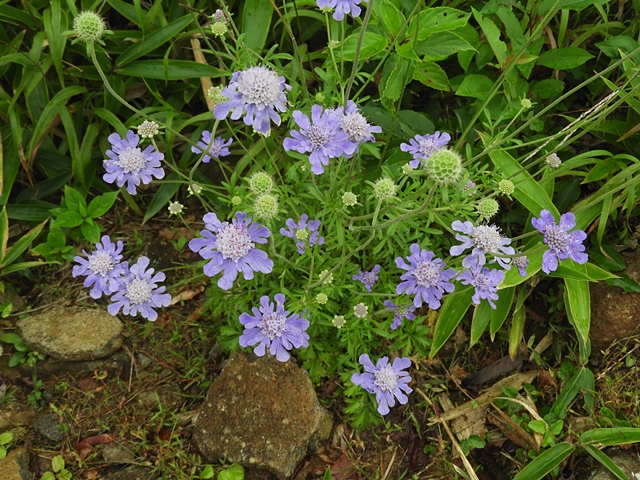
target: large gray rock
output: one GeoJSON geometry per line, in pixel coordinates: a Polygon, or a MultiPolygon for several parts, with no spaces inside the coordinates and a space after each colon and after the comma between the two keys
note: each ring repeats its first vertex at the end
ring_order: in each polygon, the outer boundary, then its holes
{"type": "Polygon", "coordinates": [[[332,416],[319,403],[308,374],[297,366],[293,359],[283,363],[270,356],[260,357],[240,351],[233,354],[219,376],[210,387],[206,400],[196,422],[193,439],[203,456],[210,462],[217,462],[219,458],[249,467],[263,469],[284,477],[289,477],[310,448],[314,449],[319,441],[328,438],[332,427],[332,416]]]}
{"type": "Polygon", "coordinates": [[[76,308],[55,308],[40,314],[25,318],[17,322],[18,333],[22,338],[25,344],[32,350],[52,357],[59,360],[70,360],[77,361],[108,357],[122,345],[122,334],[123,326],[118,318],[109,314],[104,309],[99,309],[75,307],[76,308]]]}
{"type": "MultiPolygon", "coordinates": [[[[621,451],[616,449],[608,449],[605,452],[613,461],[625,474],[630,480],[635,480],[640,479],[640,463],[637,458],[621,451]]],[[[588,480],[617,480],[617,477],[613,474],[604,466],[600,465],[591,475],[588,480]]]]}
{"type": "Polygon", "coordinates": [[[21,447],[10,450],[6,457],[0,461],[0,479],[5,480],[32,480],[33,476],[29,470],[29,454],[25,447],[21,447]]]}

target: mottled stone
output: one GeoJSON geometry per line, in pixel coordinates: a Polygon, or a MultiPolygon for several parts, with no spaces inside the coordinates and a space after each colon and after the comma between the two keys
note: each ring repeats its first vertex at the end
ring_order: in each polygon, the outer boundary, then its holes
{"type": "Polygon", "coordinates": [[[33,477],[29,470],[29,455],[25,447],[18,447],[20,448],[11,449],[5,458],[0,461],[0,479],[5,480],[32,480],[33,477]]]}
{"type": "MultiPolygon", "coordinates": [[[[611,286],[604,282],[590,283],[591,303],[591,317],[590,336],[593,353],[605,350],[616,340],[621,340],[630,336],[640,334],[640,293],[626,292],[621,287],[611,286]]],[[[640,282],[640,252],[624,255],[627,267],[624,272],[637,282],[640,282]]]]}
{"type": "Polygon", "coordinates": [[[193,439],[203,456],[212,463],[221,458],[247,467],[263,469],[285,477],[290,476],[309,448],[315,449],[319,441],[328,438],[332,425],[331,415],[319,403],[307,372],[299,368],[293,359],[283,363],[270,356],[258,357],[251,353],[239,351],[233,354],[219,376],[210,387],[204,404],[195,425],[193,439]]]}
{"type": "Polygon", "coordinates": [[[32,426],[38,415],[37,411],[35,408],[17,403],[0,404],[0,433],[10,430],[17,425],[32,426]]]}
{"type": "Polygon", "coordinates": [[[18,333],[22,338],[25,344],[32,350],[52,357],[59,360],[89,360],[106,357],[114,353],[122,344],[122,324],[118,318],[107,313],[105,309],[77,308],[56,308],[21,320],[17,322],[18,333]]]}
{"type": "Polygon", "coordinates": [[[157,473],[150,473],[152,472],[150,468],[148,468],[137,466],[129,466],[115,473],[112,473],[104,477],[107,480],[154,480],[158,478],[157,473]]]}
{"type": "Polygon", "coordinates": [[[46,414],[39,418],[35,424],[35,431],[43,438],[55,443],[61,442],[66,437],[65,431],[68,430],[68,426],[60,423],[56,414],[50,413],[51,414],[46,414]]]}
{"type": "MultiPolygon", "coordinates": [[[[621,451],[616,449],[607,449],[605,452],[613,461],[625,474],[629,479],[634,480],[640,479],[640,463],[637,458],[621,451]]],[[[602,465],[599,465],[591,475],[588,480],[617,480],[617,477],[602,465]]]]}
{"type": "Polygon", "coordinates": [[[174,409],[180,405],[184,401],[184,397],[180,393],[180,392],[170,387],[161,387],[156,390],[149,390],[140,392],[136,398],[137,404],[146,409],[154,409],[159,407],[158,402],[161,404],[164,409],[174,409]]]}
{"type": "Polygon", "coordinates": [[[102,457],[106,463],[120,464],[124,464],[133,463],[135,460],[135,456],[128,449],[121,445],[115,443],[111,444],[106,444],[102,446],[102,457]]]}

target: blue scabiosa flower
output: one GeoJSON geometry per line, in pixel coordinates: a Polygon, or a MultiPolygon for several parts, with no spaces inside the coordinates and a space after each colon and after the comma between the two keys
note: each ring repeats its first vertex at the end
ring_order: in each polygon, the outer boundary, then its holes
{"type": "Polygon", "coordinates": [[[459,275],[458,280],[464,285],[471,285],[475,287],[475,292],[472,298],[474,304],[479,305],[482,299],[486,299],[492,308],[497,308],[493,301],[498,299],[497,287],[505,277],[505,270],[491,269],[476,265],[468,269],[466,269],[459,275]]]}
{"type": "Polygon", "coordinates": [[[385,300],[383,303],[390,311],[394,312],[394,319],[390,326],[391,330],[395,330],[402,325],[404,319],[411,320],[415,320],[415,313],[416,307],[413,305],[408,305],[404,307],[399,307],[389,300],[385,300]]]}
{"type": "Polygon", "coordinates": [[[313,125],[310,121],[309,117],[296,109],[292,115],[301,131],[293,130],[289,133],[293,138],[288,137],[284,139],[283,145],[286,151],[294,150],[300,153],[310,152],[309,161],[311,165],[311,171],[317,175],[324,173],[324,165],[328,165],[329,159],[341,156],[350,157],[356,151],[356,145],[350,141],[347,133],[340,129],[340,120],[337,114],[331,110],[325,110],[319,105],[312,105],[312,117],[313,125]]]}
{"type": "Polygon", "coordinates": [[[295,239],[297,248],[299,254],[303,254],[305,251],[305,246],[307,245],[311,247],[317,244],[321,246],[324,242],[324,238],[319,236],[318,230],[321,224],[320,220],[314,220],[308,221],[308,214],[302,214],[298,223],[295,223],[292,218],[287,219],[286,223],[288,230],[284,228],[280,228],[280,233],[284,236],[295,239]]]}
{"type": "Polygon", "coordinates": [[[548,245],[549,249],[543,255],[542,270],[547,274],[557,269],[558,265],[558,260],[565,260],[569,258],[580,264],[585,264],[588,260],[588,255],[584,253],[585,247],[581,244],[587,237],[586,233],[581,230],[576,230],[570,233],[568,232],[576,226],[574,213],[568,212],[562,215],[558,225],[549,210],[543,209],[540,214],[540,218],[532,218],[532,225],[539,231],[544,234],[544,243],[548,245]]]}
{"type": "Polygon", "coordinates": [[[356,153],[360,144],[370,141],[375,141],[374,133],[381,133],[382,129],[378,126],[370,125],[367,120],[360,112],[355,102],[349,100],[346,107],[337,107],[334,111],[338,117],[340,122],[340,129],[348,135],[350,141],[356,145],[356,153]]]}
{"type": "MultiPolygon", "coordinates": [[[[507,246],[511,243],[511,239],[501,236],[499,228],[494,225],[481,225],[474,227],[471,221],[462,222],[457,220],[452,223],[452,230],[465,234],[456,233],[456,239],[463,242],[461,245],[452,246],[450,249],[450,254],[456,256],[460,255],[469,248],[473,248],[471,254],[463,259],[462,264],[464,268],[470,268],[475,265],[481,266],[486,263],[486,254],[501,255],[499,254],[512,255],[516,252],[513,247],[507,246]]],[[[504,269],[510,269],[510,258],[496,256],[490,263],[496,262],[504,269]]]]}
{"type": "Polygon", "coordinates": [[[320,8],[336,8],[333,14],[333,18],[338,21],[343,20],[345,14],[350,14],[354,17],[358,17],[361,13],[361,9],[359,6],[361,0],[317,0],[317,6],[320,8]]]}
{"type": "Polygon", "coordinates": [[[432,154],[446,147],[452,137],[446,132],[442,133],[437,130],[434,134],[418,135],[409,140],[409,144],[405,143],[401,143],[400,148],[402,151],[412,153],[414,160],[410,161],[409,164],[413,169],[417,168],[421,163],[425,166],[427,162],[432,154]]]}
{"type": "Polygon", "coordinates": [[[292,87],[285,83],[285,78],[279,75],[274,71],[264,66],[255,66],[233,73],[231,81],[227,87],[222,90],[221,95],[229,99],[215,105],[214,110],[214,117],[218,120],[224,120],[231,112],[231,119],[237,120],[246,112],[243,120],[246,125],[252,126],[257,131],[266,136],[270,135],[270,120],[280,126],[281,119],[277,111],[285,112],[287,101],[285,91],[292,87]]]}
{"type": "Polygon", "coordinates": [[[103,294],[108,295],[115,292],[118,288],[117,280],[121,275],[126,266],[126,262],[121,263],[122,257],[123,244],[121,240],[115,244],[111,242],[109,236],[105,235],[101,239],[96,245],[96,250],[90,254],[83,250],[82,253],[89,258],[86,259],[78,255],[73,259],[80,265],[75,265],[72,270],[73,277],[82,276],[88,277],[84,280],[84,287],[91,287],[90,296],[95,299],[100,298],[103,294]]]}
{"type": "Polygon", "coordinates": [[[529,263],[529,261],[527,257],[523,255],[523,256],[514,257],[512,261],[513,265],[515,265],[518,269],[519,274],[523,277],[527,275],[526,269],[529,263]]]}
{"type": "Polygon", "coordinates": [[[440,307],[442,297],[444,292],[453,292],[454,286],[450,281],[455,275],[455,271],[451,268],[445,270],[446,263],[441,259],[435,257],[434,253],[421,248],[415,243],[410,246],[411,255],[407,258],[409,265],[400,256],[395,259],[397,267],[408,271],[401,276],[402,282],[395,288],[398,294],[405,293],[409,295],[415,294],[414,301],[415,308],[419,308],[423,303],[427,303],[430,309],[435,310],[440,307]]]}
{"type": "Polygon", "coordinates": [[[165,173],[161,166],[161,162],[164,158],[163,154],[158,152],[153,145],[148,145],[143,152],[138,146],[140,138],[131,130],[127,130],[126,138],[122,138],[116,133],[111,134],[108,138],[112,148],[105,153],[110,158],[103,161],[103,165],[107,173],[103,174],[103,180],[108,183],[116,182],[118,187],[122,187],[126,183],[128,193],[133,195],[137,193],[136,188],[140,183],[148,184],[152,181],[152,177],[163,178],[165,173]]]}
{"type": "Polygon", "coordinates": [[[154,268],[147,269],[150,261],[147,257],[143,256],[117,280],[118,289],[111,298],[111,303],[108,307],[108,312],[112,315],[116,315],[122,307],[123,314],[133,316],[138,314],[151,321],[155,321],[158,315],[154,308],[167,307],[171,301],[171,294],[164,293],[165,287],[158,287],[157,284],[165,280],[165,274],[161,272],[154,274],[154,268]]]}
{"type": "Polygon", "coordinates": [[[212,157],[219,158],[230,154],[228,147],[232,142],[232,138],[225,141],[221,136],[213,140],[211,136],[211,132],[204,130],[202,133],[201,140],[195,143],[198,146],[192,146],[190,150],[194,153],[199,154],[206,152],[202,159],[202,163],[209,163],[212,157]]]}
{"type": "Polygon", "coordinates": [[[193,251],[199,253],[203,259],[211,259],[204,267],[204,272],[208,277],[213,277],[222,271],[223,275],[217,282],[218,286],[224,290],[230,289],[237,277],[238,272],[242,272],[246,280],[252,280],[255,270],[264,273],[270,273],[273,267],[273,261],[269,259],[266,253],[255,248],[255,243],[265,244],[270,233],[268,228],[256,222],[252,224],[252,219],[243,212],[238,212],[232,222],[221,222],[214,213],[208,213],[204,215],[205,229],[200,232],[203,238],[194,238],[189,243],[189,248],[193,251]]]}
{"type": "Polygon", "coordinates": [[[371,271],[365,271],[359,270],[358,275],[353,275],[352,279],[359,281],[364,284],[368,292],[371,292],[373,285],[377,282],[378,278],[378,274],[381,268],[377,263],[371,271]]]}
{"type": "Polygon", "coordinates": [[[266,295],[260,298],[260,308],[252,307],[253,315],[242,313],[239,318],[240,323],[244,325],[245,329],[239,340],[240,346],[245,347],[257,345],[253,352],[258,356],[264,356],[267,348],[279,361],[286,362],[290,357],[288,350],[294,348],[303,348],[309,346],[309,336],[306,332],[310,324],[309,320],[298,314],[291,314],[284,309],[285,296],[280,293],[275,295],[276,306],[266,295]]]}
{"type": "Polygon", "coordinates": [[[365,373],[360,374],[356,373],[352,375],[351,380],[354,384],[359,386],[366,390],[368,393],[375,394],[378,405],[378,412],[382,415],[386,415],[395,404],[395,398],[401,404],[406,404],[409,398],[404,394],[413,392],[408,384],[412,379],[406,371],[411,365],[411,360],[407,357],[402,357],[396,358],[391,365],[387,356],[381,357],[374,366],[368,354],[362,354],[359,358],[359,363],[364,366],[365,373]]]}

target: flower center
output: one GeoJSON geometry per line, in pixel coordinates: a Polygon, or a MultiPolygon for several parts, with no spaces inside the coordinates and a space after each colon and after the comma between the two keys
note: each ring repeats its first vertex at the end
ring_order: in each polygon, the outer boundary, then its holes
{"type": "Polygon", "coordinates": [[[93,273],[104,276],[112,271],[115,265],[113,259],[109,253],[105,251],[96,251],[89,259],[89,268],[93,273]]]}
{"type": "Polygon", "coordinates": [[[332,136],[332,132],[326,125],[321,124],[319,125],[312,125],[310,129],[306,133],[307,139],[314,149],[324,147],[328,144],[332,136]]]}
{"type": "Polygon", "coordinates": [[[381,390],[385,392],[390,392],[396,388],[397,384],[397,376],[392,367],[390,366],[386,366],[375,373],[375,377],[374,384],[381,390]]]}
{"type": "Polygon", "coordinates": [[[434,145],[434,140],[431,138],[427,138],[419,141],[419,146],[418,150],[421,155],[426,159],[434,153],[436,149],[434,145]]]}
{"type": "Polygon", "coordinates": [[[475,227],[471,235],[477,247],[481,249],[485,252],[497,253],[502,245],[501,237],[497,227],[495,226],[482,225],[475,227]]]}
{"type": "Polygon", "coordinates": [[[217,237],[216,248],[222,255],[224,259],[231,259],[236,262],[247,255],[251,249],[255,246],[251,239],[247,228],[241,225],[228,224],[217,232],[217,237]]]}
{"type": "Polygon", "coordinates": [[[136,174],[146,165],[146,161],[140,148],[134,147],[128,147],[119,155],[119,159],[116,163],[123,169],[125,173],[131,173],[136,174]]]}
{"type": "Polygon", "coordinates": [[[341,119],[340,128],[346,133],[347,133],[351,141],[362,142],[368,139],[370,135],[368,129],[369,125],[365,117],[358,112],[346,115],[341,119]]]}
{"type": "Polygon", "coordinates": [[[150,284],[146,281],[142,279],[136,278],[127,285],[125,296],[129,299],[132,304],[136,304],[140,305],[150,301],[152,297],[152,288],[150,284]]]}
{"type": "Polygon", "coordinates": [[[424,262],[420,262],[414,269],[413,274],[416,279],[419,286],[426,287],[431,287],[436,286],[440,278],[440,270],[439,266],[429,261],[424,262]]]}
{"type": "Polygon", "coordinates": [[[491,281],[488,276],[480,272],[475,275],[475,284],[474,286],[479,290],[480,290],[484,291],[492,289],[492,285],[491,281]]]}
{"type": "Polygon", "coordinates": [[[513,264],[520,268],[526,268],[528,265],[528,258],[525,256],[521,256],[513,258],[513,264]]]}
{"type": "Polygon", "coordinates": [[[286,328],[286,318],[282,315],[281,315],[276,312],[272,312],[274,313],[263,314],[262,320],[259,325],[262,334],[272,340],[277,337],[281,337],[284,332],[286,328]]]}
{"type": "Polygon", "coordinates": [[[365,272],[362,276],[364,280],[364,283],[368,285],[373,285],[376,281],[377,280],[376,275],[372,272],[365,272]]]}
{"type": "Polygon", "coordinates": [[[299,229],[298,229],[295,234],[296,239],[299,240],[306,240],[309,236],[309,234],[306,228],[307,227],[299,229]]]}
{"type": "Polygon", "coordinates": [[[544,241],[549,245],[549,247],[559,253],[568,251],[571,243],[571,236],[563,228],[555,224],[547,226],[544,233],[545,235],[544,241]]]}
{"type": "Polygon", "coordinates": [[[255,105],[260,110],[278,103],[278,97],[281,91],[280,86],[280,80],[275,72],[264,67],[252,67],[238,75],[238,90],[242,95],[242,99],[245,103],[255,105]]]}

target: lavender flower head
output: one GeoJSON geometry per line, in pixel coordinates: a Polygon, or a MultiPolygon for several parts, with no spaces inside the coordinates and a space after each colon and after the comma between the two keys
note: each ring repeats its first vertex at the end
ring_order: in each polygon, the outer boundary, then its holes
{"type": "Polygon", "coordinates": [[[569,258],[580,264],[585,264],[588,260],[588,255],[584,253],[585,247],[581,244],[587,237],[586,233],[581,230],[576,230],[570,233],[569,230],[573,229],[576,225],[574,213],[568,212],[562,215],[558,225],[549,210],[543,209],[540,214],[540,218],[532,218],[532,225],[539,231],[544,234],[544,243],[548,245],[549,249],[543,255],[542,270],[547,274],[557,269],[558,265],[558,260],[565,260],[569,258]]]}
{"type": "Polygon", "coordinates": [[[333,18],[338,21],[343,20],[345,14],[350,14],[354,17],[358,17],[361,13],[361,9],[359,6],[361,0],[317,0],[317,6],[320,8],[336,8],[333,14],[333,18]]]}
{"type": "Polygon", "coordinates": [[[381,268],[377,263],[371,271],[365,271],[359,270],[358,275],[353,275],[352,279],[359,281],[364,284],[368,292],[371,292],[373,285],[377,282],[378,278],[378,274],[381,268]]]}
{"type": "Polygon", "coordinates": [[[390,311],[394,312],[394,319],[390,326],[391,330],[395,330],[402,325],[404,319],[411,320],[415,320],[415,313],[416,307],[413,305],[408,305],[404,307],[399,307],[389,300],[385,300],[383,303],[390,311]]]}
{"type": "Polygon", "coordinates": [[[505,277],[505,270],[491,269],[476,265],[471,268],[463,271],[457,279],[464,285],[471,285],[475,287],[475,292],[472,298],[474,304],[479,305],[482,299],[486,299],[492,308],[497,308],[493,301],[498,299],[497,287],[505,277]]]}
{"type": "Polygon", "coordinates": [[[435,310],[440,307],[442,297],[444,292],[453,292],[455,287],[450,281],[455,275],[455,271],[451,268],[445,270],[446,263],[441,259],[435,257],[434,253],[421,248],[416,242],[410,246],[411,255],[407,257],[408,265],[401,256],[395,259],[397,267],[408,271],[401,276],[402,282],[395,288],[398,294],[405,293],[409,295],[415,294],[414,304],[418,309],[423,303],[427,303],[430,309],[435,310]]]}
{"type": "Polygon", "coordinates": [[[527,274],[526,269],[529,263],[529,259],[525,256],[519,256],[513,258],[512,262],[518,269],[519,274],[525,278],[527,274]]]}
{"type": "Polygon", "coordinates": [[[154,308],[167,307],[171,301],[171,295],[166,293],[164,286],[160,287],[156,284],[165,280],[165,274],[161,272],[154,274],[154,268],[147,269],[150,262],[147,257],[141,256],[137,262],[126,271],[122,277],[117,280],[119,288],[111,298],[112,303],[108,306],[108,312],[112,315],[116,315],[122,307],[123,314],[133,316],[138,314],[151,321],[155,321],[158,315],[154,308]]]}
{"type": "Polygon", "coordinates": [[[328,165],[329,159],[341,156],[351,157],[356,149],[356,145],[349,140],[349,136],[340,127],[340,119],[334,111],[328,109],[323,112],[323,108],[319,105],[312,105],[312,117],[313,125],[310,121],[309,117],[298,110],[294,111],[292,115],[301,131],[293,130],[289,133],[293,138],[288,137],[284,139],[283,145],[286,151],[294,150],[300,153],[311,152],[309,158],[312,172],[317,175],[322,174],[324,170],[323,166],[328,165]]]}
{"type": "MultiPolygon", "coordinates": [[[[452,223],[452,229],[467,235],[456,233],[456,239],[463,242],[461,245],[452,246],[449,253],[454,256],[461,255],[467,248],[473,248],[471,254],[463,259],[462,264],[464,268],[470,268],[475,265],[481,266],[486,263],[486,259],[485,254],[489,253],[495,255],[505,254],[506,255],[512,255],[516,252],[513,247],[507,246],[511,243],[511,239],[501,236],[499,228],[494,225],[481,225],[474,227],[471,221],[462,222],[457,220],[452,223]]],[[[489,263],[497,262],[501,267],[507,270],[510,269],[511,258],[497,256],[489,263]]]]}
{"type": "Polygon", "coordinates": [[[260,308],[252,307],[253,315],[242,313],[239,318],[240,323],[244,325],[245,329],[239,340],[240,346],[245,347],[257,345],[253,352],[258,356],[265,356],[267,346],[271,354],[276,356],[276,359],[285,363],[290,357],[288,350],[295,348],[307,347],[309,343],[309,336],[306,331],[310,324],[309,320],[298,314],[290,314],[284,308],[285,296],[280,293],[275,295],[276,306],[266,295],[260,298],[260,308]]]}
{"type": "Polygon", "coordinates": [[[108,139],[112,147],[106,153],[109,158],[103,161],[103,165],[107,173],[103,174],[103,180],[108,183],[116,182],[118,187],[122,187],[126,183],[128,193],[133,195],[137,193],[136,188],[140,183],[148,184],[152,181],[152,177],[163,178],[165,173],[161,166],[161,162],[164,158],[163,154],[158,152],[153,145],[149,145],[143,152],[138,146],[140,138],[131,130],[127,130],[126,138],[122,138],[116,133],[109,135],[108,139]]]}
{"type": "Polygon", "coordinates": [[[103,294],[108,295],[113,293],[118,289],[118,285],[116,281],[121,275],[123,270],[126,269],[126,262],[120,264],[122,257],[123,244],[121,240],[115,244],[111,242],[109,236],[104,235],[101,240],[96,245],[96,250],[89,254],[83,249],[82,253],[89,258],[86,259],[80,256],[73,257],[78,264],[74,266],[72,272],[73,277],[82,276],[88,277],[84,280],[84,287],[91,287],[90,296],[95,299],[100,298],[103,294]]]}
{"type": "Polygon", "coordinates": [[[199,154],[206,152],[202,159],[202,163],[209,163],[212,157],[218,158],[229,155],[230,151],[227,147],[232,143],[232,139],[228,139],[226,142],[221,136],[213,140],[210,131],[204,130],[202,133],[201,140],[195,143],[198,146],[192,146],[190,150],[194,153],[199,154]]]}
{"type": "Polygon", "coordinates": [[[273,261],[269,259],[266,253],[255,248],[255,243],[265,244],[270,233],[268,228],[256,222],[252,224],[252,219],[243,212],[238,212],[232,222],[221,222],[214,213],[208,213],[204,215],[205,229],[200,232],[203,238],[194,238],[189,243],[189,248],[193,251],[199,253],[203,259],[211,259],[204,267],[204,272],[208,277],[213,277],[222,271],[223,275],[217,282],[218,286],[224,290],[230,289],[237,277],[238,272],[242,272],[246,280],[252,280],[255,270],[264,273],[270,273],[273,267],[273,261]]]}
{"type": "Polygon", "coordinates": [[[321,246],[324,242],[324,238],[319,236],[318,230],[321,224],[320,220],[314,220],[308,221],[308,214],[302,214],[299,222],[296,224],[292,218],[287,219],[286,223],[288,230],[284,228],[280,228],[280,233],[284,236],[295,239],[297,248],[299,254],[303,254],[305,251],[305,244],[311,247],[317,244],[321,246]]]}
{"type": "Polygon", "coordinates": [[[432,154],[446,147],[452,137],[446,132],[442,133],[437,131],[433,134],[427,134],[423,136],[417,135],[413,138],[409,140],[409,144],[405,143],[401,143],[400,148],[402,151],[412,153],[414,160],[410,161],[409,164],[413,169],[417,168],[421,163],[425,165],[432,154]]]}
{"type": "Polygon", "coordinates": [[[291,90],[291,86],[285,83],[285,78],[279,75],[274,71],[264,66],[255,66],[233,73],[231,81],[228,86],[221,91],[221,95],[229,99],[215,105],[214,110],[214,117],[218,120],[224,120],[231,112],[231,119],[237,120],[246,112],[243,120],[246,125],[252,126],[257,131],[266,136],[270,135],[270,120],[279,126],[281,121],[280,115],[276,111],[285,112],[287,102],[285,90],[291,90]]]}
{"type": "Polygon", "coordinates": [[[364,366],[365,373],[360,374],[358,373],[352,375],[351,380],[354,384],[360,386],[369,393],[376,395],[376,400],[378,404],[378,412],[382,415],[386,415],[395,404],[395,398],[401,404],[407,404],[408,398],[405,394],[414,391],[407,385],[412,379],[406,371],[411,365],[411,360],[407,357],[400,357],[395,359],[391,365],[387,356],[379,358],[375,367],[368,354],[362,354],[359,358],[360,364],[364,366]]]}
{"type": "Polygon", "coordinates": [[[382,129],[378,126],[370,125],[367,120],[360,112],[354,101],[348,100],[346,108],[340,106],[334,110],[340,121],[340,129],[348,135],[350,141],[354,143],[357,151],[360,144],[370,141],[375,141],[374,133],[381,133],[382,129]]]}

